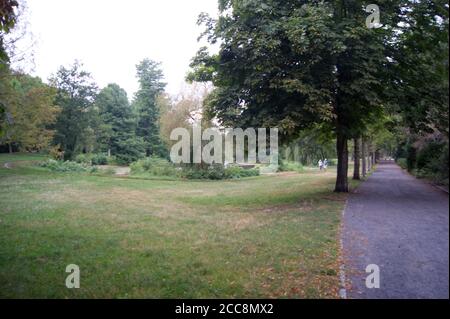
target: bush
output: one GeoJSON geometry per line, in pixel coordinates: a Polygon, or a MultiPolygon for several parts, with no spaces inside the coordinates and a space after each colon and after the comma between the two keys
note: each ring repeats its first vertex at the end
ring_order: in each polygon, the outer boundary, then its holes
{"type": "Polygon", "coordinates": [[[130,165],[132,175],[133,174],[141,174],[143,173],[154,176],[176,176],[178,172],[174,165],[170,162],[164,159],[157,157],[147,157],[149,158],[142,159],[135,162],[130,165]]]}
{"type": "Polygon", "coordinates": [[[40,163],[39,166],[40,166],[54,172],[94,172],[95,168],[88,165],[70,161],[59,161],[51,159],[48,160],[40,163]]]}
{"type": "Polygon", "coordinates": [[[435,142],[432,142],[422,149],[417,153],[417,176],[422,177],[430,178],[439,183],[448,184],[449,172],[449,161],[448,144],[435,142]]]}
{"type": "Polygon", "coordinates": [[[261,174],[260,173],[259,169],[255,168],[250,169],[246,169],[239,167],[230,167],[226,169],[226,170],[228,178],[242,178],[249,177],[258,176],[261,174]]]}
{"type": "Polygon", "coordinates": [[[74,161],[78,163],[82,163],[86,164],[91,165],[91,154],[79,154],[75,157],[74,161]]]}
{"type": "Polygon", "coordinates": [[[196,166],[183,168],[181,175],[183,178],[190,179],[205,179],[216,180],[231,179],[235,179],[254,176],[259,176],[260,174],[259,169],[245,169],[236,165],[230,166],[226,168],[222,165],[212,165],[206,168],[196,166]]]}
{"type": "Polygon", "coordinates": [[[117,165],[117,158],[114,156],[111,156],[107,157],[107,165],[117,165]]]}
{"type": "Polygon", "coordinates": [[[404,169],[407,169],[408,167],[407,159],[405,158],[398,158],[396,161],[399,166],[404,169]]]}
{"type": "Polygon", "coordinates": [[[108,159],[107,155],[103,154],[99,153],[101,154],[93,154],[91,158],[91,161],[92,165],[107,165],[108,163],[108,159]]]}
{"type": "Polygon", "coordinates": [[[108,164],[108,158],[106,154],[98,153],[100,154],[78,154],[75,158],[75,162],[90,165],[104,165],[108,164]]]}
{"type": "Polygon", "coordinates": [[[303,172],[304,170],[304,168],[302,164],[298,162],[294,162],[282,161],[280,162],[279,171],[283,172],[286,171],[290,171],[303,172]]]}

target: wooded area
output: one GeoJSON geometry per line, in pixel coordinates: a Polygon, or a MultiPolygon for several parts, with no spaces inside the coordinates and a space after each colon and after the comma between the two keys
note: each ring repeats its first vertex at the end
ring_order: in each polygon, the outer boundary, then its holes
{"type": "Polygon", "coordinates": [[[355,165],[354,179],[358,179],[376,159],[385,156],[394,157],[411,171],[448,183],[448,6],[445,1],[384,1],[380,3],[383,28],[366,28],[363,1],[219,1],[220,14],[218,20],[201,14],[198,22],[206,27],[203,36],[212,44],[220,44],[219,53],[210,54],[204,46],[193,59],[187,80],[212,83],[212,89],[191,94],[195,98],[183,97],[179,100],[164,93],[163,73],[159,63],[146,58],[138,63],[135,71],[140,86],[130,102],[126,92],[115,83],[99,89],[90,75],[77,60],[72,66],[60,66],[48,82],[10,68],[7,55],[14,55],[14,46],[9,47],[5,36],[15,28],[17,1],[2,0],[1,33],[2,57],[0,90],[1,102],[1,142],[4,151],[48,152],[62,160],[74,160],[78,154],[108,154],[119,164],[128,164],[149,156],[168,158],[170,143],[168,127],[184,127],[192,122],[193,113],[200,112],[203,123],[228,127],[279,127],[283,145],[293,150],[297,145],[297,159],[304,165],[316,164],[318,158],[337,158],[336,192],[348,192],[348,158],[364,158],[369,164],[355,165]]]}

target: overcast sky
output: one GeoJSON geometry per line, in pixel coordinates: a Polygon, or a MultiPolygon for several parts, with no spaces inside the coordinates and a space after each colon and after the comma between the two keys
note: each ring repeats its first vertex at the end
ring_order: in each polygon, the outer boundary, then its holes
{"type": "Polygon", "coordinates": [[[34,48],[35,74],[46,80],[61,65],[69,65],[76,59],[80,60],[101,87],[114,82],[127,90],[130,99],[137,88],[137,81],[135,77],[135,65],[145,57],[162,62],[168,92],[175,95],[182,87],[190,60],[204,43],[198,43],[197,39],[202,29],[196,25],[198,15],[203,11],[216,16],[217,10],[217,0],[44,0],[27,0],[29,29],[37,42],[34,48]]]}

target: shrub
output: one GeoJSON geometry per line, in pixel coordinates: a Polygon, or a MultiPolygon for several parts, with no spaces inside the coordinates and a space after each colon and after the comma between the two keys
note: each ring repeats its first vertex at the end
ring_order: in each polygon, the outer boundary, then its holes
{"type": "Polygon", "coordinates": [[[107,165],[117,165],[117,160],[116,156],[111,156],[107,157],[107,165]]]}
{"type": "Polygon", "coordinates": [[[40,166],[55,172],[94,172],[95,168],[92,167],[85,164],[81,164],[76,162],[70,161],[59,161],[51,159],[48,160],[40,163],[39,166],[40,166]]]}
{"type": "Polygon", "coordinates": [[[75,162],[90,165],[104,165],[108,164],[108,158],[106,154],[98,153],[100,154],[78,154],[75,158],[75,162]]]}
{"type": "Polygon", "coordinates": [[[147,157],[149,158],[142,159],[135,162],[130,165],[131,170],[132,174],[141,174],[143,173],[154,176],[177,176],[177,170],[173,164],[165,159],[157,157],[147,157]]]}
{"type": "Polygon", "coordinates": [[[79,154],[75,157],[74,161],[78,163],[82,163],[86,164],[91,165],[91,157],[93,157],[89,154],[79,154]]]}
{"type": "Polygon", "coordinates": [[[190,179],[205,179],[216,180],[231,179],[235,179],[260,175],[259,169],[245,169],[236,165],[230,166],[226,168],[222,165],[212,165],[205,168],[196,166],[183,168],[181,175],[183,178],[190,179]]]}
{"type": "Polygon", "coordinates": [[[91,158],[91,161],[92,165],[107,165],[108,163],[108,159],[107,155],[101,153],[99,154],[93,154],[91,158]]]}
{"type": "Polygon", "coordinates": [[[417,157],[417,175],[420,177],[425,177],[430,178],[439,183],[448,184],[449,172],[449,161],[448,144],[442,143],[432,142],[418,152],[417,157]]]}
{"type": "Polygon", "coordinates": [[[399,166],[404,169],[407,169],[408,167],[407,159],[405,158],[398,158],[396,161],[399,166]]]}
{"type": "Polygon", "coordinates": [[[280,163],[279,170],[280,171],[290,171],[303,172],[304,170],[304,168],[302,164],[298,162],[293,162],[283,161],[280,163]]]}

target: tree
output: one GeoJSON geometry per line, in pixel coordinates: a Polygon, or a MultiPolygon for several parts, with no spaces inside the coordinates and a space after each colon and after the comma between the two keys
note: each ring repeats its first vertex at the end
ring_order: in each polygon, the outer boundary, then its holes
{"type": "MultiPolygon", "coordinates": [[[[9,71],[8,63],[9,65],[9,58],[4,46],[4,35],[9,33],[14,26],[17,18],[16,14],[14,10],[18,7],[18,2],[15,0],[0,0],[0,122],[5,123],[7,119],[6,114],[6,108],[4,96],[5,89],[4,85],[5,79],[8,75],[9,71]]],[[[4,126],[0,126],[0,138],[4,133],[4,126]]]]}
{"type": "Polygon", "coordinates": [[[55,103],[61,107],[61,111],[57,119],[55,126],[56,131],[54,139],[54,143],[60,145],[64,153],[65,159],[71,159],[78,153],[86,151],[86,144],[89,136],[93,136],[92,117],[93,107],[97,92],[97,86],[93,81],[90,74],[82,69],[82,65],[76,61],[70,68],[60,67],[56,74],[50,79],[50,83],[57,89],[57,93],[55,103]]]}
{"type": "Polygon", "coordinates": [[[125,164],[130,163],[142,157],[144,152],[144,144],[141,138],[136,137],[135,133],[136,127],[136,122],[125,90],[121,88],[116,84],[110,84],[101,90],[96,99],[95,103],[99,110],[104,129],[104,143],[110,154],[116,156],[118,162],[125,164]]]}
{"type": "MultiPolygon", "coordinates": [[[[338,169],[335,192],[348,192],[348,140],[359,135],[370,121],[382,110],[383,88],[386,83],[384,74],[388,60],[386,56],[386,41],[392,34],[392,28],[368,29],[365,25],[366,15],[363,1],[292,1],[254,0],[241,1],[220,0],[219,4],[220,16],[216,21],[203,13],[198,20],[207,26],[205,33],[211,43],[221,42],[219,54],[210,55],[204,47],[198,52],[191,65],[194,70],[187,79],[202,81],[212,81],[216,88],[209,100],[208,110],[225,125],[254,126],[277,126],[281,131],[283,139],[292,140],[301,130],[319,123],[335,133],[338,159],[338,169]]],[[[383,3],[385,7],[384,22],[388,24],[396,14],[397,1],[383,3]]]]}
{"type": "Polygon", "coordinates": [[[154,155],[166,157],[168,153],[160,136],[160,112],[157,106],[157,98],[164,90],[166,84],[162,82],[163,76],[162,70],[160,68],[160,63],[158,63],[149,59],[145,59],[136,66],[137,73],[137,77],[139,81],[139,89],[135,95],[133,105],[138,115],[138,121],[136,134],[144,140],[145,146],[145,151],[147,156],[154,155]]]}
{"type": "Polygon", "coordinates": [[[361,160],[360,143],[360,139],[358,138],[354,138],[353,143],[354,141],[354,166],[353,179],[356,180],[360,180],[360,166],[361,160]]]}
{"type": "Polygon", "coordinates": [[[161,136],[167,147],[169,148],[176,142],[169,139],[172,131],[177,128],[184,128],[191,130],[194,124],[211,127],[209,123],[202,122],[203,117],[202,110],[202,105],[210,90],[209,86],[204,86],[199,83],[195,83],[187,87],[179,95],[172,99],[166,95],[159,95],[157,103],[161,113],[161,136]]]}
{"type": "Polygon", "coordinates": [[[425,0],[421,1],[409,1],[409,8],[400,16],[399,35],[394,47],[392,56],[395,62],[392,66],[392,81],[396,84],[391,93],[396,99],[396,105],[406,124],[414,133],[421,135],[438,131],[448,138],[449,82],[449,49],[448,45],[449,11],[448,1],[438,0],[439,1],[425,0]]]}
{"type": "Polygon", "coordinates": [[[16,0],[0,0],[0,69],[10,61],[4,47],[4,35],[10,32],[13,28],[16,22],[17,16],[15,11],[19,5],[16,0]]]}
{"type": "Polygon", "coordinates": [[[424,0],[424,1],[411,1],[408,8],[399,18],[399,36],[393,48],[392,80],[395,84],[395,91],[391,90],[391,94],[396,100],[391,112],[397,112],[403,120],[404,137],[398,147],[397,156],[406,157],[409,171],[417,169],[421,174],[439,176],[448,182],[448,176],[449,100],[449,64],[448,32],[449,22],[449,6],[447,1],[437,0],[439,1],[424,0]],[[423,168],[426,172],[419,170],[417,163],[421,157],[423,163],[426,157],[428,162],[423,168]],[[432,153],[426,150],[439,143],[439,152],[435,148],[432,153]]]}
{"type": "Polygon", "coordinates": [[[0,140],[3,144],[8,144],[11,153],[13,143],[22,150],[29,151],[38,151],[48,147],[53,137],[54,131],[48,127],[55,122],[59,109],[55,104],[54,106],[55,90],[42,82],[39,78],[19,73],[12,73],[6,80],[6,85],[8,92],[5,92],[6,110],[7,117],[0,125],[5,128],[6,133],[0,140]]]}

